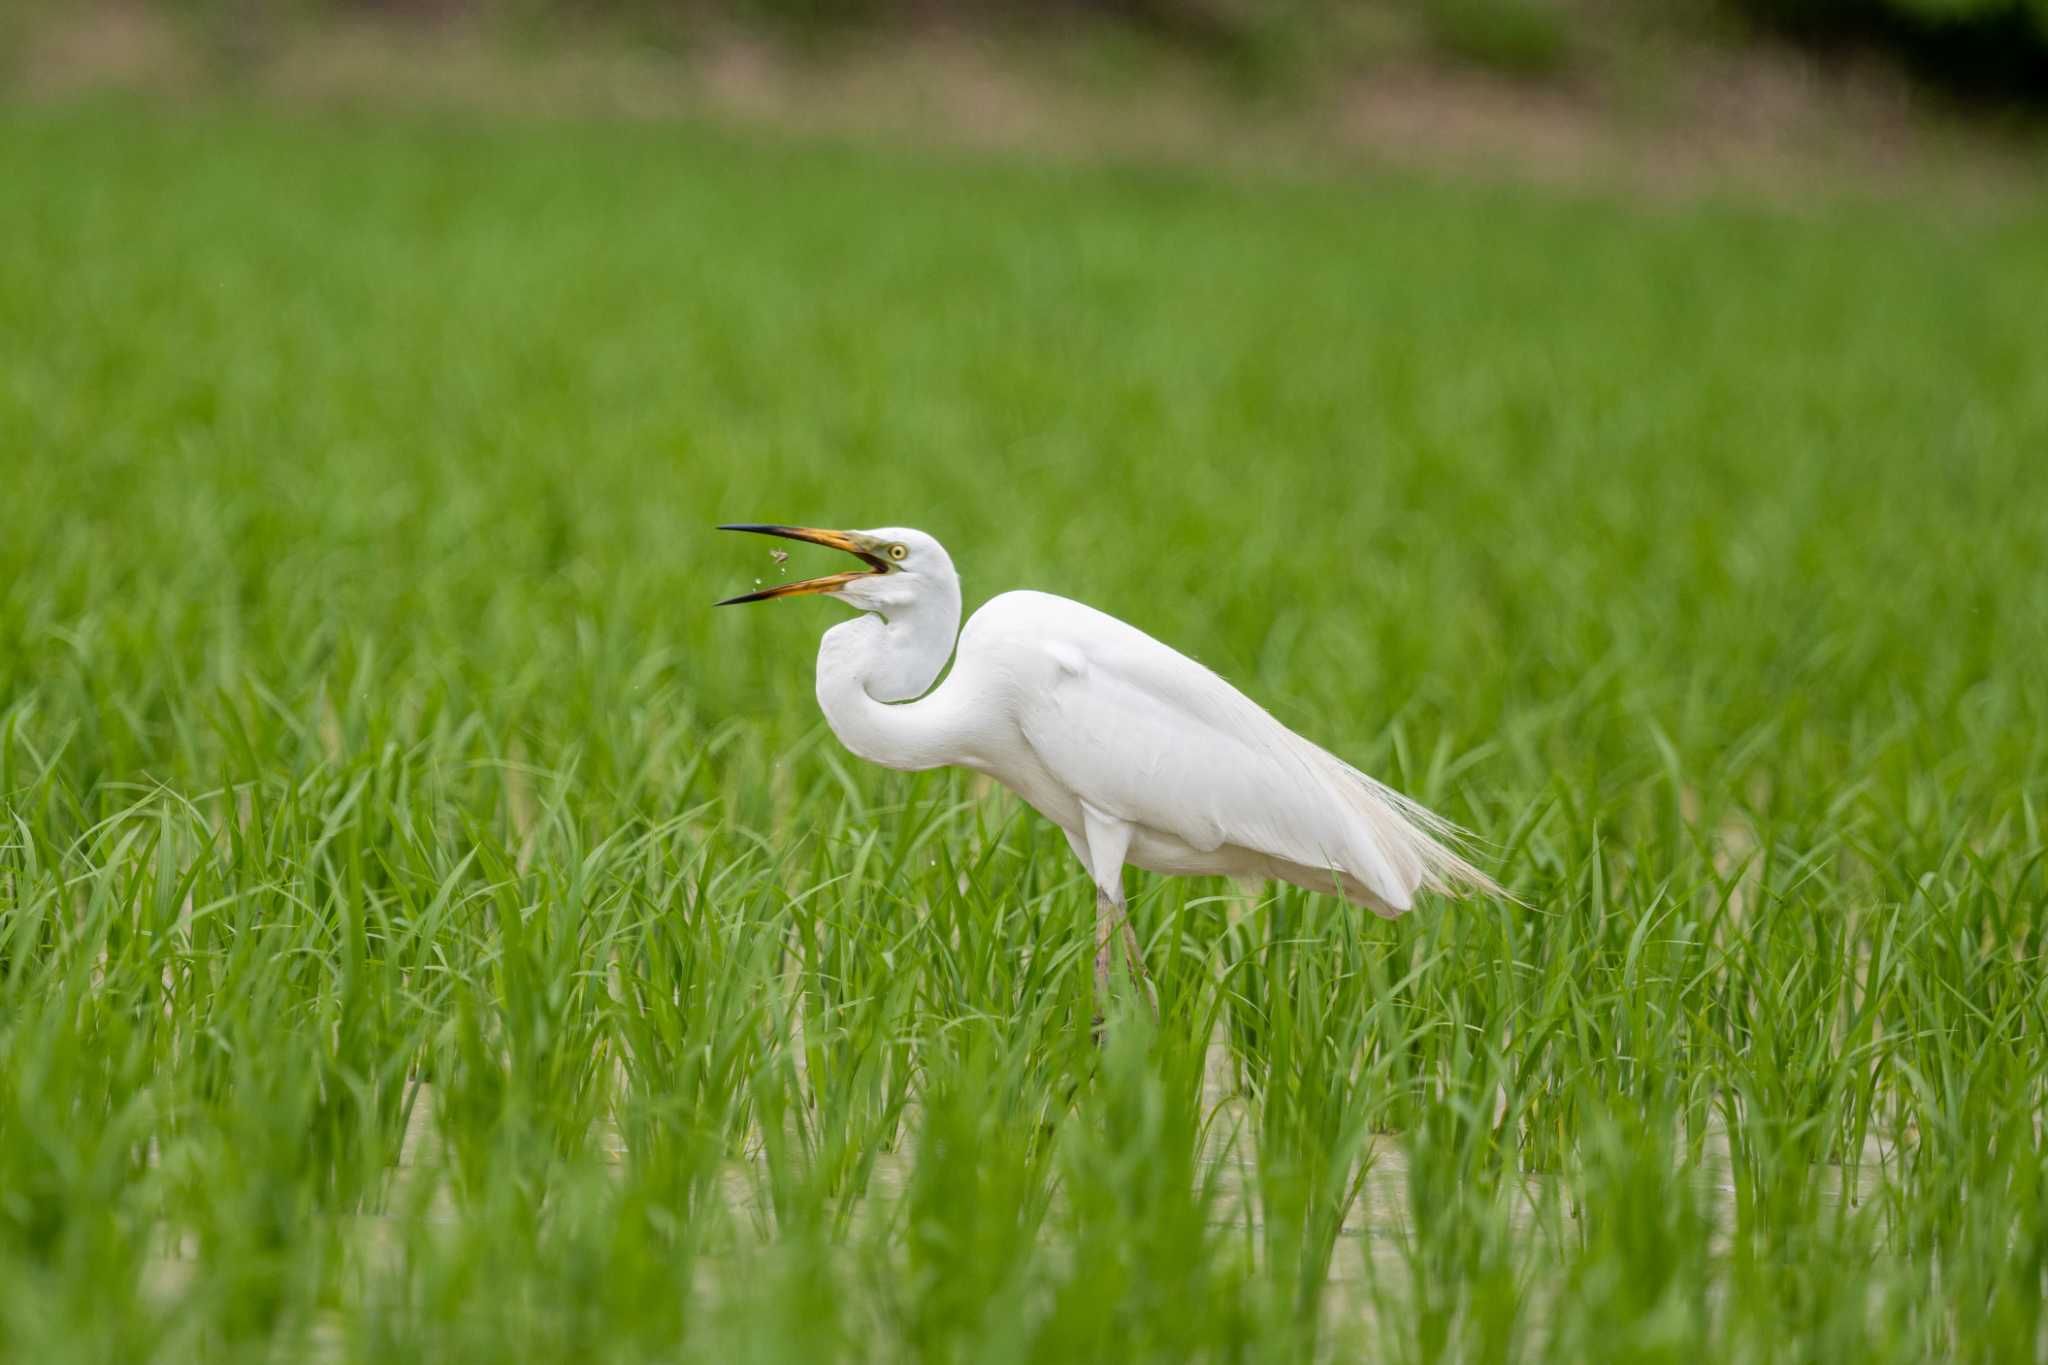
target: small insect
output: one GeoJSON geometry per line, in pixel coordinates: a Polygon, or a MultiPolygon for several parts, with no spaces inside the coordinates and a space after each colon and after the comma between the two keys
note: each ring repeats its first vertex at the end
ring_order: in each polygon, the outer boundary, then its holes
{"type": "Polygon", "coordinates": [[[786,564],[789,558],[789,553],[778,549],[771,549],[770,554],[773,561],[778,567],[786,564]]]}

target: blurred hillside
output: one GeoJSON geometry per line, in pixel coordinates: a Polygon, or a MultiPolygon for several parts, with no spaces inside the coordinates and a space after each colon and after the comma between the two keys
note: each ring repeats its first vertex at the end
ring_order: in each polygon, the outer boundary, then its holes
{"type": "Polygon", "coordinates": [[[2048,0],[1250,0],[586,0],[19,0],[0,12],[0,78],[13,94],[37,99],[117,87],[188,96],[227,94],[358,105],[481,107],[512,113],[727,117],[821,133],[1325,171],[1359,161],[1683,192],[1732,187],[1800,197],[1818,188],[1921,192],[2038,181],[2048,112],[2048,0]]]}

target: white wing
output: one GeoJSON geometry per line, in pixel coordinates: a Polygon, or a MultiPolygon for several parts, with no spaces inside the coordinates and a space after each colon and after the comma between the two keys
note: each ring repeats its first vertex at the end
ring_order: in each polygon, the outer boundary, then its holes
{"type": "Polygon", "coordinates": [[[1456,833],[1449,824],[1288,729],[1216,673],[1115,618],[1063,598],[1015,592],[994,600],[968,625],[961,651],[994,649],[1011,657],[1017,722],[1027,744],[1050,775],[1077,798],[1114,819],[1165,834],[1202,853],[1228,849],[1260,855],[1274,875],[1317,890],[1331,890],[1333,880],[1386,915],[1407,911],[1417,890],[1502,892],[1443,841],[1456,833]],[[1041,667],[1018,655],[1035,651],[1041,667]]]}

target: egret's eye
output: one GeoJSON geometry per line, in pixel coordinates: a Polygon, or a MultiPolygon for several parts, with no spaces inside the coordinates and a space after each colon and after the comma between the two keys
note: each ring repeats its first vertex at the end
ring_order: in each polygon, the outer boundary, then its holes
{"type": "Polygon", "coordinates": [[[895,561],[903,561],[907,556],[907,547],[901,544],[894,544],[889,547],[888,552],[890,558],[895,561]]]}

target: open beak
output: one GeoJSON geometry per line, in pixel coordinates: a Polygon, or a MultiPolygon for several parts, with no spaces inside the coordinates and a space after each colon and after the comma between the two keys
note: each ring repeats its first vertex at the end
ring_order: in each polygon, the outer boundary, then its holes
{"type": "Polygon", "coordinates": [[[843,572],[775,586],[722,600],[714,605],[731,605],[799,595],[829,593],[859,578],[887,573],[890,566],[875,550],[866,537],[850,532],[768,524],[725,524],[716,529],[763,534],[827,546],[855,555],[869,566],[867,570],[843,572]]]}

